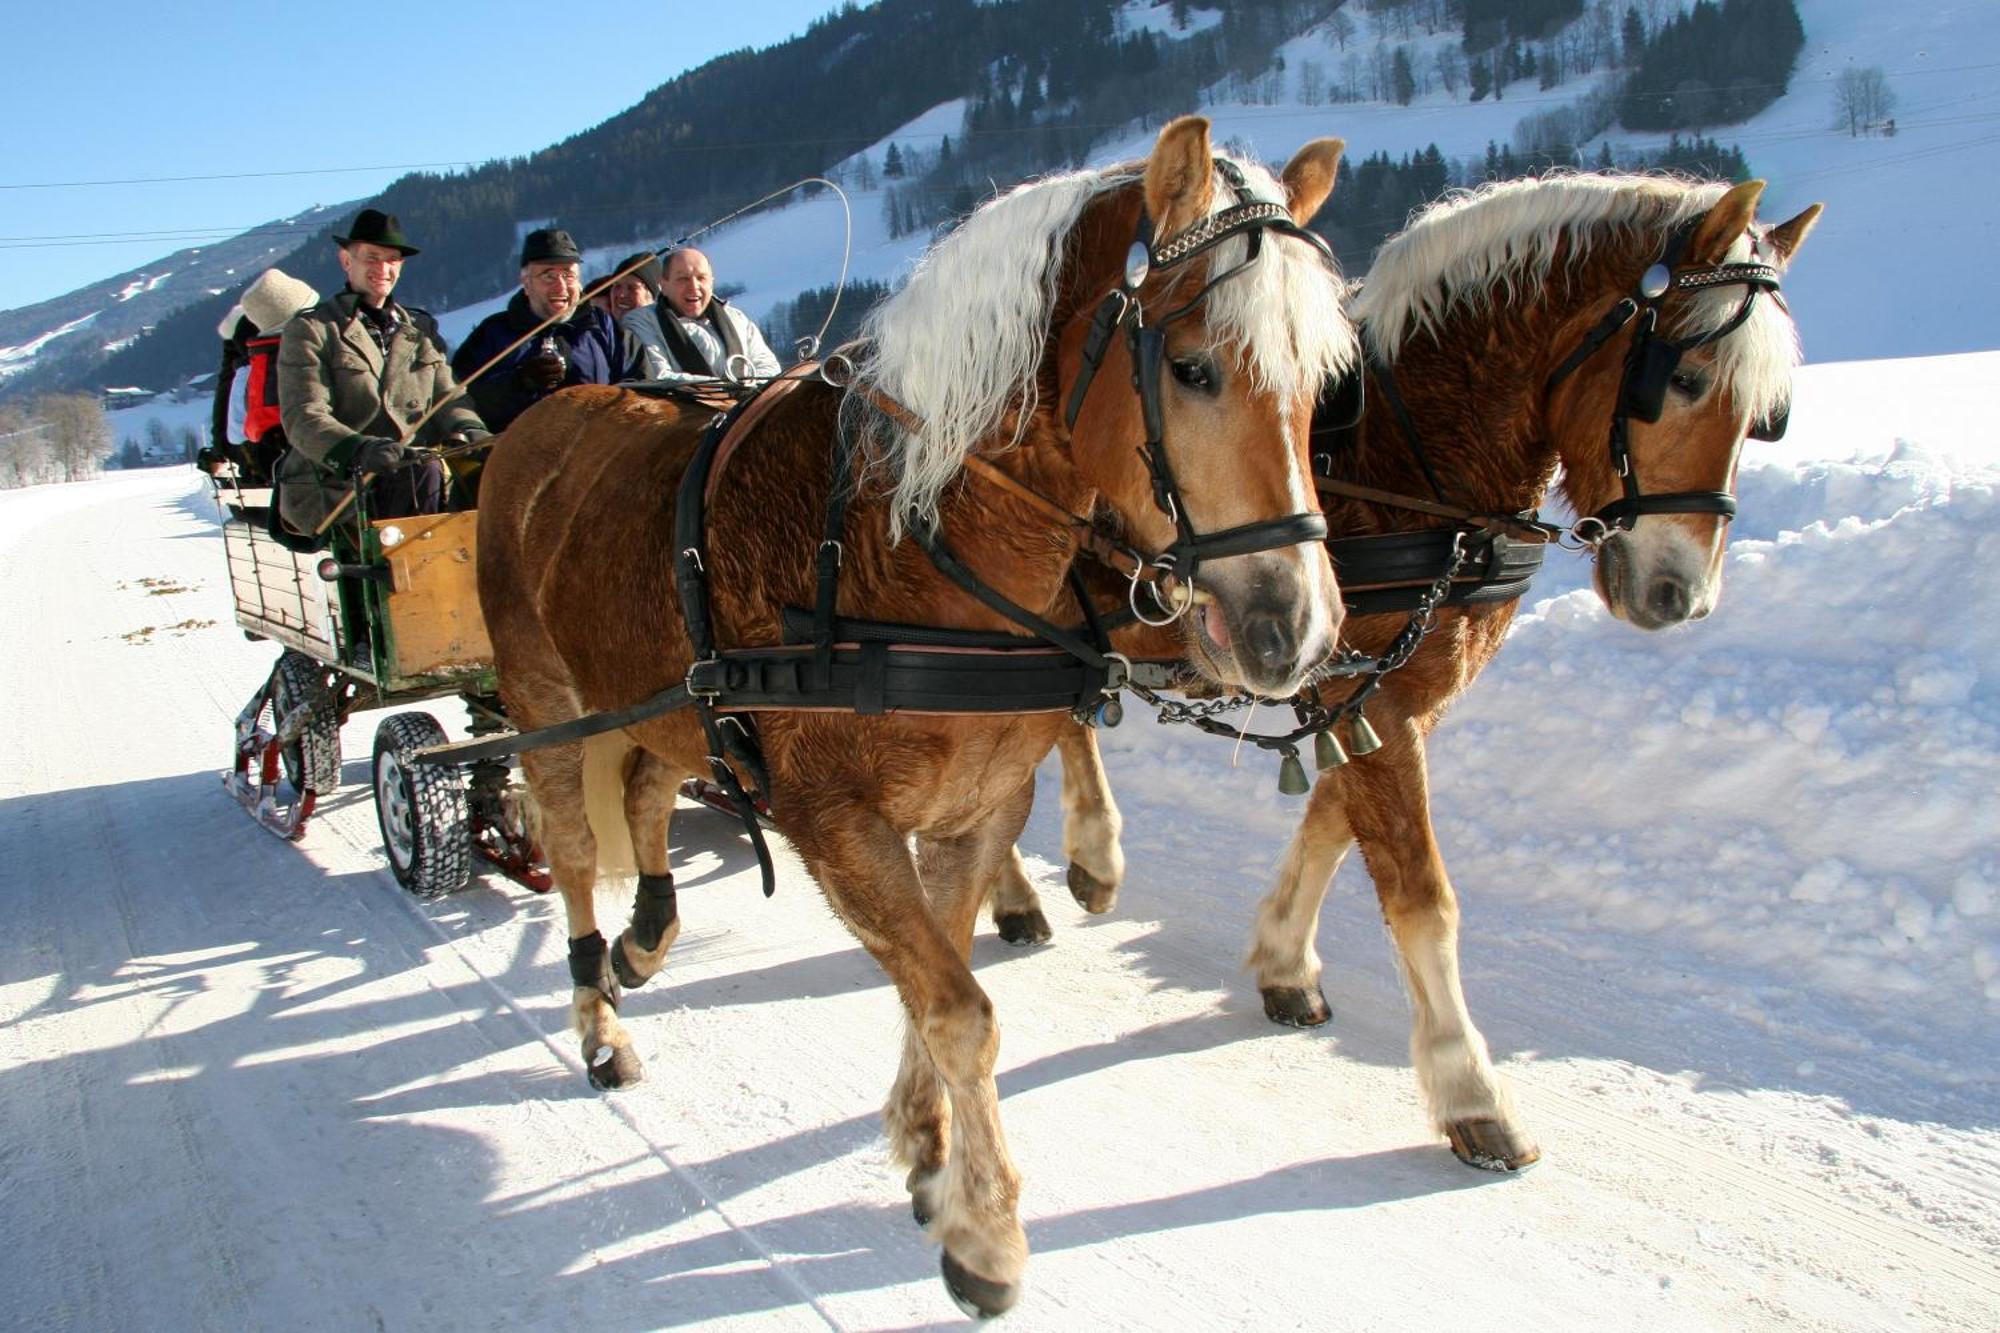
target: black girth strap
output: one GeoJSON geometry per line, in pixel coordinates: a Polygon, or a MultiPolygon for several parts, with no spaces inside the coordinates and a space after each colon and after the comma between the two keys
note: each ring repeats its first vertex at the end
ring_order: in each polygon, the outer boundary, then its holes
{"type": "MultiPolygon", "coordinates": [[[[709,425],[683,475],[676,502],[674,537],[676,582],[694,661],[689,674],[716,656],[707,586],[705,487],[719,448],[730,424],[741,409],[741,405],[709,425]]],[[[734,718],[726,729],[716,695],[690,686],[688,690],[704,730],[713,777],[738,812],[757,859],[765,897],[775,893],[775,872],[768,845],[754,807],[729,760],[734,757],[754,776],[762,763],[750,756],[747,726],[734,718]]]]}

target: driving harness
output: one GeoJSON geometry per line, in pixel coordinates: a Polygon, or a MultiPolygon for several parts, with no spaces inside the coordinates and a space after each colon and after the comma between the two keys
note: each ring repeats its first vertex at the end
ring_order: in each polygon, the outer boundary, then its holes
{"type": "MultiPolygon", "coordinates": [[[[1073,571],[1069,577],[1087,624],[1064,628],[1003,596],[956,557],[932,514],[906,514],[907,528],[940,572],[972,596],[1028,632],[1020,635],[884,623],[840,617],[837,608],[847,509],[859,484],[853,407],[863,404],[909,430],[923,424],[887,396],[829,371],[850,358],[845,351],[788,372],[711,422],[698,443],[678,489],[674,524],[675,580],[694,659],[683,680],[638,704],[511,736],[428,748],[422,759],[461,764],[609,732],[685,707],[693,707],[704,727],[713,779],[740,815],[757,857],[766,896],[775,891],[774,871],[756,808],[736,769],[760,792],[770,789],[753,719],[761,711],[835,711],[867,716],[888,714],[983,715],[1068,711],[1082,720],[1099,714],[1131,680],[1132,664],[1114,652],[1073,571]],[[834,439],[831,481],[817,556],[814,607],[784,612],[779,645],[727,649],[716,644],[709,588],[707,512],[725,463],[770,403],[809,383],[848,391],[834,439]]],[[[1161,393],[1166,327],[1199,307],[1218,284],[1246,271],[1259,258],[1264,230],[1306,238],[1332,264],[1324,241],[1295,224],[1284,204],[1253,199],[1240,169],[1224,158],[1213,166],[1239,199],[1155,247],[1143,208],[1119,284],[1101,301],[1093,317],[1065,420],[1072,428],[1114,333],[1125,333],[1146,437],[1138,447],[1151,475],[1154,503],[1175,523],[1176,541],[1164,552],[1149,554],[1099,541],[1080,541],[1081,550],[1109,555],[1137,590],[1172,583],[1190,586],[1202,561],[1326,539],[1326,518],[1314,510],[1204,534],[1194,531],[1164,447],[1161,393]],[[1246,237],[1246,260],[1210,278],[1193,298],[1149,325],[1137,293],[1152,272],[1176,267],[1238,235],[1246,237]]],[[[969,459],[968,473],[1034,495],[982,460],[969,459]]],[[[1035,495],[1038,505],[1083,531],[1090,523],[1035,495]]]]}

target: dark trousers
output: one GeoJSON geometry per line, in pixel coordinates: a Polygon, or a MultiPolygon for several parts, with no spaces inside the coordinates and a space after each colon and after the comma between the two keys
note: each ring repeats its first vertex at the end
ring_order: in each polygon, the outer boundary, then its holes
{"type": "Polygon", "coordinates": [[[368,511],[371,519],[399,518],[444,511],[445,472],[442,462],[434,456],[424,456],[422,460],[380,475],[373,480],[368,491],[368,511]]]}

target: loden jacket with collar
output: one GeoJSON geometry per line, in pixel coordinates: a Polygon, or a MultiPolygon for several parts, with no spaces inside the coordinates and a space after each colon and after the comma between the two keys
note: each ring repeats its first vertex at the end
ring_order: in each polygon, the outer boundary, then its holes
{"type": "MultiPolygon", "coordinates": [[[[295,316],[283,329],[278,361],[281,421],[290,447],[278,469],[283,520],[297,532],[311,532],[352,487],[347,467],[360,443],[369,438],[402,439],[410,426],[457,387],[435,320],[426,312],[393,304],[398,324],[385,353],[361,319],[359,295],[348,289],[295,316]]],[[[489,433],[472,406],[461,398],[436,412],[413,442],[434,445],[452,437],[478,438],[489,433]]]]}

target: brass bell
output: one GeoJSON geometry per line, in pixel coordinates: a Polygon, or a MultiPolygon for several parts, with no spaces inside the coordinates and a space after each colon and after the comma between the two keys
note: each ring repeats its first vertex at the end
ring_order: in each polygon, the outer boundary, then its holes
{"type": "Polygon", "coordinates": [[[1383,747],[1383,741],[1368,722],[1363,714],[1356,712],[1350,721],[1347,748],[1353,756],[1362,756],[1371,754],[1383,747]]]}
{"type": "Polygon", "coordinates": [[[1314,739],[1315,761],[1316,768],[1322,772],[1347,764],[1349,760],[1349,755],[1329,729],[1317,732],[1314,739]]]}
{"type": "Polygon", "coordinates": [[[1277,788],[1281,794],[1295,796],[1308,794],[1310,784],[1296,750],[1288,747],[1283,751],[1277,788]]]}

